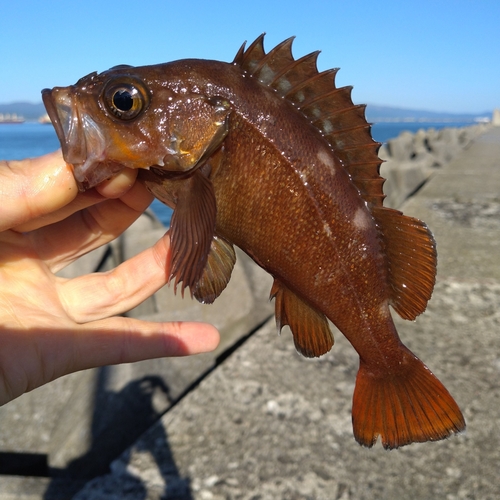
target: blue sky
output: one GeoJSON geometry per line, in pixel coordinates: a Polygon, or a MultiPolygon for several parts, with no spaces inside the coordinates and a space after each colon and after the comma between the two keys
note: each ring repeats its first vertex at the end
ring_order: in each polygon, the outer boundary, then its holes
{"type": "Polygon", "coordinates": [[[500,106],[500,0],[423,0],[317,1],[268,1],[133,0],[108,1],[85,0],[78,2],[52,0],[49,4],[31,0],[3,1],[0,12],[0,103],[22,100],[39,102],[41,88],[72,84],[83,75],[119,64],[146,65],[184,58],[199,58],[231,61],[243,41],[252,42],[261,32],[266,32],[265,46],[267,50],[289,36],[296,35],[293,51],[296,58],[320,48],[319,70],[340,66],[337,85],[354,85],[354,102],[439,111],[481,113],[500,106]]]}

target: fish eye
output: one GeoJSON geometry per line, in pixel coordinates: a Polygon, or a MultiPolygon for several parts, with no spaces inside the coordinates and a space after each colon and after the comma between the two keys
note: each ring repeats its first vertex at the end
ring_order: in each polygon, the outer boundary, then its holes
{"type": "Polygon", "coordinates": [[[138,82],[133,82],[129,81],[121,82],[111,81],[106,87],[103,94],[103,100],[107,110],[115,117],[121,120],[127,121],[136,118],[147,106],[149,102],[149,95],[145,87],[138,82]]]}

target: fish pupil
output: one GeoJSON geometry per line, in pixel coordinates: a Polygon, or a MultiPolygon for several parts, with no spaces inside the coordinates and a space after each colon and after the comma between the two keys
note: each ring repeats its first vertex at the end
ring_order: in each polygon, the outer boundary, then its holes
{"type": "Polygon", "coordinates": [[[113,103],[117,110],[124,112],[130,111],[132,108],[134,103],[134,99],[131,93],[127,90],[118,90],[113,97],[113,103]]]}
{"type": "Polygon", "coordinates": [[[122,78],[117,81],[114,79],[110,79],[105,86],[102,93],[101,102],[109,114],[115,118],[124,121],[132,120],[140,115],[148,106],[150,99],[150,93],[144,83],[138,80],[128,77],[124,82],[122,78]]]}

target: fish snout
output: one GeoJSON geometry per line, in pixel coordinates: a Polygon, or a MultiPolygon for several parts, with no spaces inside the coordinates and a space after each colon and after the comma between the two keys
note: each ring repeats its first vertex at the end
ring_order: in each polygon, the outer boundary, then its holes
{"type": "Polygon", "coordinates": [[[54,127],[62,148],[64,160],[73,167],[74,175],[80,190],[84,191],[95,186],[123,169],[124,165],[105,159],[106,148],[105,139],[96,121],[79,105],[77,91],[74,86],[43,89],[42,96],[45,107],[54,127]]]}

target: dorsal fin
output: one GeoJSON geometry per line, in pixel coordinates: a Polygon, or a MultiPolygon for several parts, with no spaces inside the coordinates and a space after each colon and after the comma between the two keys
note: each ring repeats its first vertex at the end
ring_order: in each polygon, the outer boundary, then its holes
{"type": "Polygon", "coordinates": [[[384,194],[383,187],[385,179],[380,176],[380,166],[382,162],[378,156],[380,144],[371,137],[371,126],[365,118],[365,105],[354,105],[351,96],[352,87],[348,86],[339,88],[335,86],[336,69],[318,72],[316,62],[319,52],[314,52],[297,60],[293,58],[291,50],[293,38],[287,39],[266,54],[263,44],[264,33],[252,43],[247,50],[242,45],[233,62],[245,72],[257,78],[262,84],[275,90],[279,96],[289,101],[320,131],[344,166],[375,219],[385,251],[391,294],[391,303],[402,317],[412,319],[424,311],[433,289],[436,270],[436,252],[434,239],[425,224],[418,220],[404,216],[401,212],[383,207],[384,194]]]}
{"type": "Polygon", "coordinates": [[[287,39],[266,53],[263,46],[264,34],[262,34],[245,51],[242,45],[232,64],[240,66],[245,72],[255,77],[264,85],[275,89],[278,94],[292,103],[303,113],[324,136],[351,176],[353,182],[359,190],[361,195],[369,205],[381,207],[384,196],[382,188],[384,180],[379,174],[381,161],[376,153],[381,144],[376,142],[371,138],[370,125],[365,119],[365,105],[354,105],[351,98],[352,87],[336,88],[334,80],[337,69],[319,73],[316,63],[319,52],[314,52],[295,61],[291,50],[293,37],[287,39]]]}

